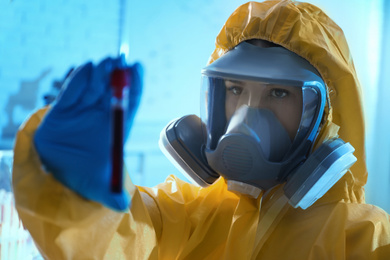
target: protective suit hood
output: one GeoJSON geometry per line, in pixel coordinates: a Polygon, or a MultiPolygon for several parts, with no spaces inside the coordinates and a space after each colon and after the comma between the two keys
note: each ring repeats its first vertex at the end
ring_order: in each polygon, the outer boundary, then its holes
{"type": "Polygon", "coordinates": [[[229,18],[218,35],[215,43],[216,47],[209,60],[209,65],[241,42],[252,39],[261,39],[280,45],[306,59],[317,69],[327,86],[328,104],[325,111],[321,130],[316,140],[315,148],[330,138],[338,137],[351,144],[355,149],[355,155],[358,161],[350,170],[320,201],[338,201],[343,200],[351,202],[364,202],[364,196],[363,188],[367,179],[367,173],[365,161],[364,140],[364,122],[361,97],[361,90],[352,59],[343,31],[320,9],[310,4],[287,0],[285,1],[266,1],[262,3],[249,2],[239,7],[229,18]]]}

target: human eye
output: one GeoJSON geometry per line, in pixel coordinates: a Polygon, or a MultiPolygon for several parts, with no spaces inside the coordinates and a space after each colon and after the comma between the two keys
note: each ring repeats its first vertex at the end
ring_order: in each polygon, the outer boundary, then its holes
{"type": "Polygon", "coordinates": [[[234,95],[240,95],[242,93],[243,89],[242,87],[236,86],[231,86],[226,89],[234,95]]]}
{"type": "Polygon", "coordinates": [[[242,94],[244,90],[244,85],[241,81],[235,80],[225,80],[225,85],[227,93],[234,96],[237,96],[242,94]]]}
{"type": "Polygon", "coordinates": [[[288,90],[280,88],[275,88],[271,89],[270,93],[271,97],[277,98],[279,99],[287,97],[290,93],[288,90]]]}

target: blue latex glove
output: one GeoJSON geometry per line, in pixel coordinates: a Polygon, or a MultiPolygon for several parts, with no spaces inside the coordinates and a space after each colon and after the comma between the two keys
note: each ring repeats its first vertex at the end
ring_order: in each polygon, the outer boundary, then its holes
{"type": "MultiPolygon", "coordinates": [[[[120,59],[114,59],[108,58],[101,62],[98,66],[88,63],[75,70],[64,83],[64,90],[53,105],[36,132],[34,138],[34,144],[42,162],[48,171],[52,173],[57,180],[83,197],[100,203],[115,210],[124,210],[128,208],[130,201],[129,196],[125,190],[118,194],[112,193],[110,189],[111,171],[110,151],[111,143],[111,124],[110,120],[111,114],[111,101],[110,74],[115,68],[122,67],[120,59]]],[[[138,107],[142,90],[142,66],[137,63],[132,66],[127,67],[131,75],[129,97],[129,107],[128,107],[125,133],[129,133],[134,116],[138,107]]]]}

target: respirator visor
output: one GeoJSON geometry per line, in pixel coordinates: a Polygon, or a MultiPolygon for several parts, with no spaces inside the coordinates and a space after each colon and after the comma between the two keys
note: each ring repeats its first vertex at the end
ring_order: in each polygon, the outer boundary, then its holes
{"type": "Polygon", "coordinates": [[[254,142],[258,143],[264,158],[271,162],[281,162],[293,147],[302,142],[306,138],[315,118],[318,106],[319,96],[316,87],[296,85],[278,84],[258,81],[206,76],[202,76],[202,94],[203,110],[201,114],[202,120],[206,127],[204,129],[207,142],[206,149],[210,151],[215,150],[222,136],[239,134],[250,138],[254,142]]]}
{"type": "Polygon", "coordinates": [[[292,169],[308,152],[318,132],[326,101],[326,90],[325,85],[317,71],[309,62],[292,52],[282,47],[260,47],[246,42],[242,42],[202,70],[201,107],[201,118],[204,125],[203,132],[205,142],[204,153],[210,167],[229,180],[235,180],[253,185],[265,189],[283,181],[285,173],[292,169]]]}

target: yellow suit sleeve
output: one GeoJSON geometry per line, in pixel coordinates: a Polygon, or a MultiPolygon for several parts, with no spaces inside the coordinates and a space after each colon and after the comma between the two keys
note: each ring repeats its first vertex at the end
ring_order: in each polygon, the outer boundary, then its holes
{"type": "Polygon", "coordinates": [[[31,116],[21,127],[17,135],[14,151],[13,184],[16,208],[24,225],[30,232],[39,250],[44,258],[51,259],[152,259],[157,257],[157,241],[155,228],[156,220],[152,221],[147,205],[153,205],[153,201],[148,200],[127,178],[126,187],[132,196],[132,208],[125,212],[115,212],[95,202],[89,201],[84,199],[64,186],[43,170],[38,156],[33,146],[32,138],[47,109],[42,109],[31,116]],[[143,200],[147,200],[146,205],[143,200]]]}

